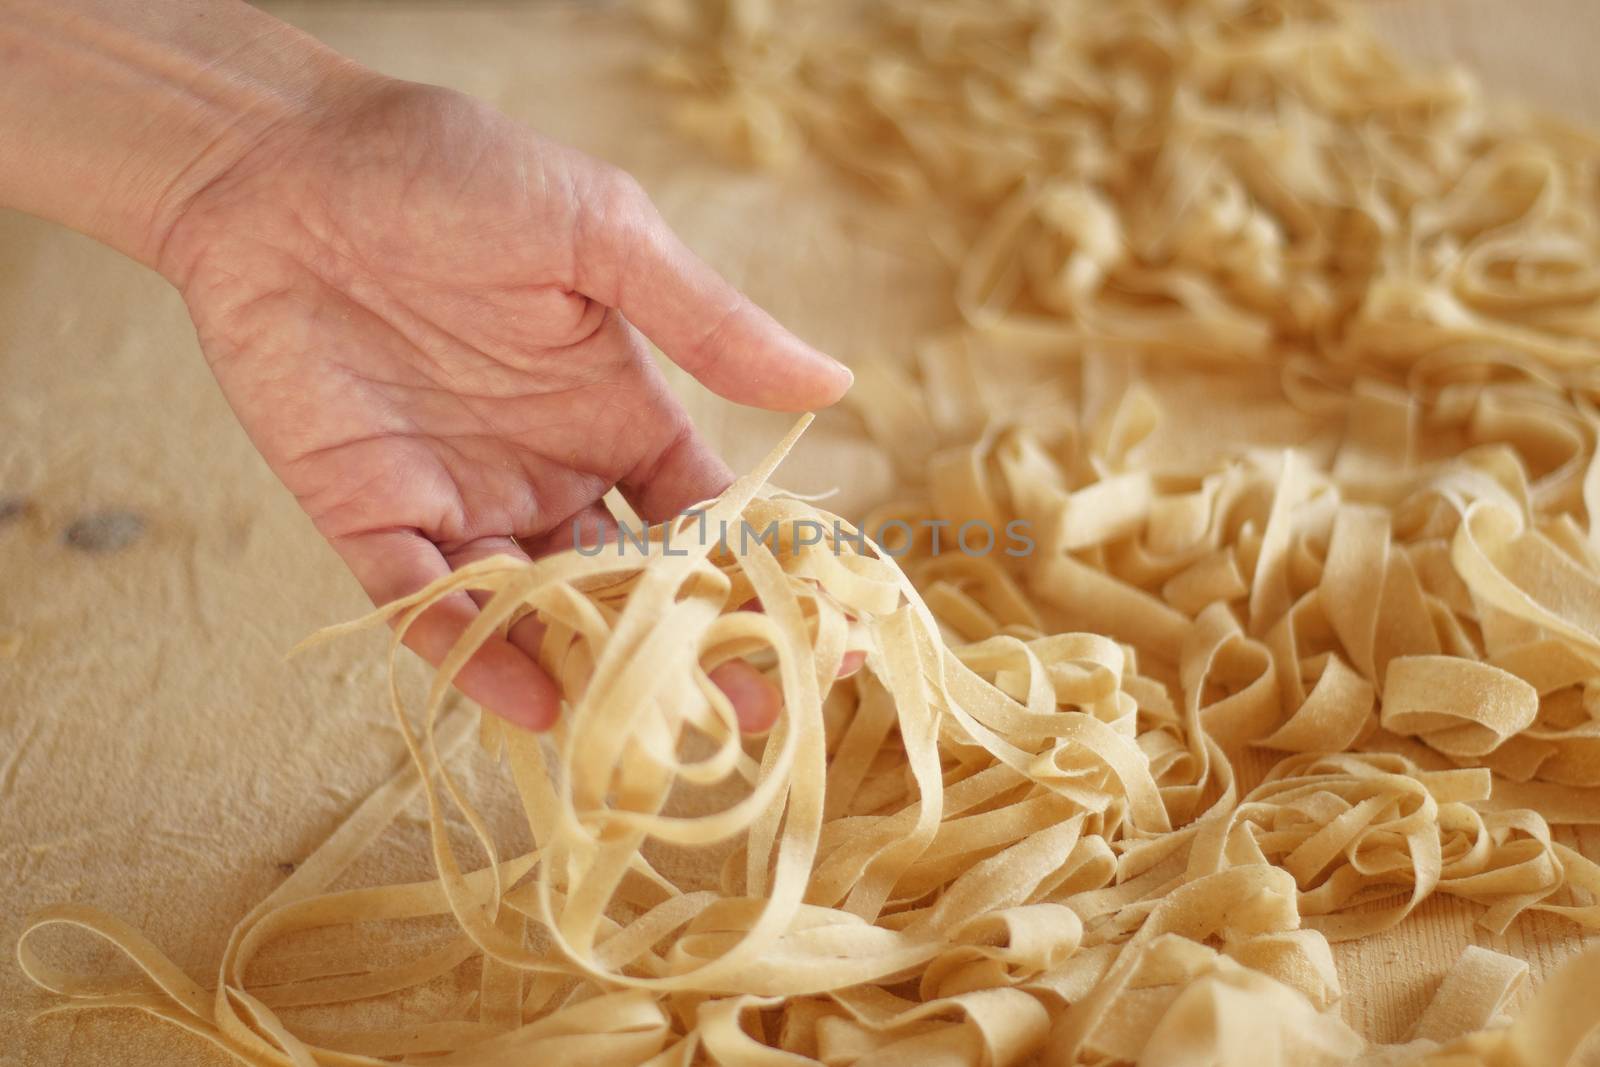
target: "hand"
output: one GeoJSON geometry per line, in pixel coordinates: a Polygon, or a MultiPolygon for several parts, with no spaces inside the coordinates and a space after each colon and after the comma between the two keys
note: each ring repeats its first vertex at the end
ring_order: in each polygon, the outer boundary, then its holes
{"type": "MultiPolygon", "coordinates": [[[[471,97],[365,74],[337,82],[339,98],[306,123],[279,124],[186,203],[156,247],[155,266],[181,289],[218,382],[254,443],[376,603],[411,593],[449,570],[493,554],[534,555],[570,547],[575,519],[589,529],[615,527],[601,499],[614,484],[645,521],[659,521],[724,489],[731,473],[696,431],[652,360],[640,331],[700,381],[730,401],[795,412],[832,404],[849,387],[849,371],[796,339],[698,260],[667,228],[638,185],[621,171],[535,134],[471,97]]],[[[538,729],[555,720],[560,694],[534,661],[540,627],[531,619],[487,643],[456,679],[459,689],[516,724],[538,729]]],[[[748,728],[764,728],[777,715],[778,693],[754,669],[739,661],[714,674],[748,728]]],[[[409,630],[408,645],[437,664],[478,610],[465,594],[433,608],[409,630]]]]}

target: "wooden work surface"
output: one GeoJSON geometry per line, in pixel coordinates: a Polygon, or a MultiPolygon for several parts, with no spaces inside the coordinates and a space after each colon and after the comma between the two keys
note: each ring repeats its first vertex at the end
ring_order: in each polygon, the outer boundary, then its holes
{"type": "MultiPolygon", "coordinates": [[[[359,640],[285,663],[281,654],[306,632],[364,608],[360,593],[244,440],[203,366],[178,300],[158,279],[83,239],[22,217],[0,214],[0,489],[31,502],[23,518],[0,525],[0,943],[8,952],[25,915],[52,901],[91,903],[127,918],[197,976],[212,971],[230,926],[395,766],[403,750],[382,706],[379,646],[359,640]],[[78,515],[101,508],[126,508],[145,517],[145,534],[121,554],[91,557],[62,546],[61,531],[78,515]]],[[[733,172],[667,130],[660,95],[642,92],[636,73],[646,47],[623,11],[603,4],[345,3],[274,5],[284,16],[373,67],[478,93],[544,131],[634,169],[691,244],[807,338],[852,363],[901,356],[920,327],[940,319],[944,279],[893,210],[795,174],[782,178],[733,172]]],[[[1387,35],[1427,61],[1462,61],[1495,89],[1600,124],[1600,5],[1591,0],[1393,0],[1374,9],[1387,35]]],[[[1475,941],[1528,959],[1537,978],[1581,942],[1576,929],[1555,920],[1526,919],[1500,939],[1473,925],[1474,907],[1437,897],[1396,931],[1338,948],[1346,1018],[1375,1040],[1400,1039],[1464,944],[1475,941]]],[[[129,1015],[27,1017],[45,1005],[9,960],[0,963],[0,1066],[220,1062],[202,1043],[129,1015]]],[[[860,447],[848,416],[829,412],[779,478],[793,490],[842,489],[829,506],[848,515],[890,489],[887,465],[860,447]]],[[[737,469],[759,457],[788,419],[736,410],[675,375],[695,414],[737,469]]],[[[354,878],[423,877],[430,872],[414,818],[354,878]]],[[[67,961],[116,966],[90,946],[50,943],[67,961]]],[[[1600,832],[1577,839],[1589,855],[1600,855],[1600,832]]]]}

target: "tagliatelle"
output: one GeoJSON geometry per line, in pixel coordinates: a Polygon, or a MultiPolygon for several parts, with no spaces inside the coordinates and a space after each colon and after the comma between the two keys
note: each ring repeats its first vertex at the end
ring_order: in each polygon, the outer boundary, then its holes
{"type": "MultiPolygon", "coordinates": [[[[798,535],[804,523],[838,519],[764,487],[800,427],[766,462],[706,509],[638,550],[477,563],[355,625],[395,620],[394,649],[421,610],[463,588],[489,593],[484,610],[436,675],[418,732],[397,689],[394,708],[421,775],[396,779],[234,932],[217,988],[205,991],[119,922],[75,906],[44,912],[19,946],[25,971],[77,1007],[136,1007],[208,1038],[246,1064],[360,1064],[398,1055],[471,1063],[777,1063],[768,1041],[822,1063],[971,1063],[1164,1061],[1206,1030],[1224,1058],[1262,1040],[1261,1021],[1237,1032],[1242,1004],[1277,1005],[1283,1054],[1303,1063],[1377,1053],[1326,1010],[1340,995],[1326,940],[1389,926],[1435,890],[1483,902],[1496,929],[1527,908],[1547,908],[1599,927],[1597,909],[1559,900],[1567,884],[1600,890],[1600,867],[1554,843],[1534,812],[1480,812],[1491,785],[1487,769],[1425,771],[1397,754],[1309,754],[1285,760],[1242,799],[1227,747],[1282,726],[1273,655],[1215,604],[1188,625],[1179,658],[1180,700],[1138,670],[1132,649],[1094,633],[1045,633],[1011,622],[974,641],[953,640],[894,560],[842,524],[820,544],[798,535]],[[540,658],[573,703],[550,740],[497,727],[537,849],[506,860],[444,760],[465,720],[440,721],[450,679],[484,638],[531,611],[548,623],[540,658]],[[250,979],[260,950],[299,930],[450,914],[462,933],[405,964],[363,968],[357,958],[280,963],[266,984],[250,979]],[[280,1015],[298,1006],[381,997],[447,973],[481,959],[476,1017],[382,1031],[298,1031],[280,1015]],[[419,784],[429,804],[438,882],[322,893],[419,784]],[[32,948],[33,932],[54,924],[82,926],[119,945],[150,976],[154,990],[117,989],[53,972],[32,948]],[[785,698],[785,716],[753,754],[741,744],[731,707],[706,672],[735,653],[767,663],[785,698]],[[680,888],[643,856],[649,841],[699,846],[738,842],[717,890],[680,888]],[[672,790],[727,780],[743,784],[742,795],[707,815],[674,815],[672,790]],[[491,862],[467,873],[447,827],[453,806],[491,862]],[[847,648],[867,652],[864,672],[847,683],[834,680],[847,648]],[[1350,910],[1399,889],[1405,901],[1383,911],[1350,910]],[[741,521],[769,536],[717,538],[741,521]]],[[[1489,1020],[1501,1001],[1463,969],[1420,1024],[1416,1053],[1489,1020]]],[[[1006,599],[970,585],[969,624],[1006,599]]]]}
{"type": "Polygon", "coordinates": [[[1317,0],[910,0],[868,6],[693,3],[666,10],[670,75],[693,91],[692,126],[772,163],[806,144],[926,213],[953,262],[960,328],[919,345],[916,373],[864,366],[852,399],[902,477],[901,496],[856,527],[767,483],[804,426],[700,514],[598,554],[480,561],[350,626],[411,623],[437,599],[472,589],[485,606],[439,670],[417,716],[395,683],[390,695],[413,762],[234,930],[215,983],[202,987],[126,924],[77,905],[44,911],[18,945],[23,970],[70,1008],[134,1008],[195,1033],[244,1064],[789,1065],[1413,1064],[1542,1066],[1567,1062],[1593,1030],[1600,953],[1575,958],[1506,1022],[1525,963],[1469,947],[1402,1045],[1373,1046],[1338,1018],[1342,989],[1331,944],[1398,925],[1434,893],[1470,900],[1493,932],[1536,910],[1600,930],[1600,865],[1552,836],[1551,823],[1600,823],[1600,378],[1600,145],[1548,122],[1487,109],[1468,81],[1411,74],[1377,49],[1342,6],[1317,0]],[[540,657],[568,703],[548,738],[485,720],[479,738],[515,782],[534,849],[508,857],[448,762],[474,723],[445,711],[451,679],[484,640],[534,613],[546,626],[540,657]],[[1313,435],[1268,447],[1212,427],[1151,459],[1173,415],[1150,361],[1160,356],[1251,389],[1265,367],[1313,435]],[[329,892],[331,883],[419,791],[427,801],[435,881],[329,892]],[[52,926],[87,930],[121,947],[148,979],[128,986],[52,968],[38,934],[52,926]],[[709,671],[748,658],[782,690],[785,711],[769,736],[745,739],[709,671]],[[347,937],[355,927],[446,918],[449,932],[397,961],[347,937]],[[405,1014],[405,994],[447,977],[474,983],[471,999],[431,1018],[405,1014]],[[1052,362],[1036,402],[1012,405],[1010,376],[1036,356],[1052,362]],[[393,1026],[334,1028],[337,1004],[396,1006],[393,1026]],[[698,880],[658,860],[663,845],[706,854],[721,876],[698,880]],[[968,524],[995,537],[988,552],[949,550],[968,524]],[[272,951],[323,934],[326,952],[272,951]],[[837,678],[848,652],[866,654],[860,673],[837,678]]]}

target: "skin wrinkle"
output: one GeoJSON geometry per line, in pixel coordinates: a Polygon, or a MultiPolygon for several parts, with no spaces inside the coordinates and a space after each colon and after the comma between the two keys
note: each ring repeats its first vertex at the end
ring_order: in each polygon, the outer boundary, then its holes
{"type": "MultiPolygon", "coordinates": [[[[235,289],[246,290],[258,279],[266,275],[267,271],[258,271],[248,277],[238,272],[220,271],[217,279],[196,293],[197,286],[191,286],[183,295],[186,304],[191,307],[208,306],[221,299],[222,307],[202,316],[196,315],[196,326],[207,362],[214,372],[221,363],[232,355],[251,352],[253,346],[251,342],[256,335],[267,332],[264,323],[251,333],[245,334],[216,326],[222,322],[233,323],[242,312],[262,304],[275,293],[288,298],[301,290],[290,281],[257,297],[242,298],[236,302],[225,299],[235,289]],[[225,351],[213,351],[220,344],[225,351]]],[[[300,265],[293,257],[281,252],[277,266],[300,265]]],[[[303,301],[311,309],[319,309],[325,301],[303,301]]]]}
{"type": "MultiPolygon", "coordinates": [[[[604,453],[575,443],[569,446],[570,455],[564,456],[541,454],[542,458],[554,464],[580,470],[596,479],[597,496],[603,495],[604,491],[619,480],[627,462],[612,452],[604,453]]],[[[581,441],[584,433],[595,425],[609,425],[614,423],[619,429],[626,426],[629,415],[627,409],[613,402],[601,402],[600,411],[614,414],[611,420],[595,419],[588,423],[570,423],[560,419],[546,419],[537,429],[543,431],[570,425],[570,431],[566,436],[575,442],[581,441]]]]}
{"type": "MultiPolygon", "coordinates": [[[[256,152],[293,128],[298,119],[291,115],[284,115],[257,132],[252,140],[232,161],[221,168],[216,176],[200,185],[186,196],[181,203],[171,210],[171,219],[157,226],[162,230],[149,259],[163,275],[173,279],[181,294],[186,292],[188,278],[193,275],[194,265],[174,270],[169,264],[169,250],[174,237],[187,218],[191,207],[226,186],[234,172],[245,165],[256,152]]],[[[173,189],[193,170],[201,166],[205,156],[220,149],[214,146],[193,161],[172,183],[173,189]]]]}
{"type": "MultiPolygon", "coordinates": [[[[574,522],[591,513],[603,514],[614,527],[616,521],[602,501],[594,501],[565,515],[552,526],[544,537],[570,533],[574,522]]],[[[536,558],[546,553],[542,551],[536,552],[530,549],[525,549],[531,557],[536,558]]],[[[582,532],[587,536],[590,532],[586,527],[582,532]]],[[[522,539],[516,538],[520,543],[522,539]]]]}
{"type": "Polygon", "coordinates": [[[567,205],[575,205],[581,202],[590,206],[587,211],[570,210],[565,223],[572,233],[572,240],[563,244],[565,274],[571,281],[571,290],[587,295],[603,305],[608,303],[587,283],[584,251],[591,248],[593,239],[590,230],[591,218],[596,210],[597,198],[591,195],[580,200],[578,182],[562,155],[558,163],[541,155],[539,169],[541,176],[540,190],[548,198],[552,193],[552,184],[559,184],[555,202],[567,205]],[[561,172],[553,183],[550,171],[554,166],[561,172]]]}
{"type": "MultiPolygon", "coordinates": [[[[471,394],[435,383],[423,383],[420,387],[436,392],[440,399],[459,403],[461,409],[474,419],[485,429],[478,437],[492,438],[505,436],[504,428],[495,428],[470,404],[471,394]]],[[[526,505],[515,509],[528,517],[523,520],[525,528],[536,528],[538,524],[538,499],[535,493],[526,505]]],[[[456,524],[463,527],[468,524],[465,516],[474,510],[469,502],[463,498],[459,502],[456,524]]],[[[527,451],[515,450],[523,471],[531,475],[527,451]]],[[[441,443],[448,443],[464,458],[458,442],[463,435],[456,434],[448,439],[441,439],[441,443]]],[[[420,386],[409,383],[403,385],[396,383],[396,387],[409,391],[414,391],[420,386]]],[[[388,322],[386,318],[370,308],[363,308],[379,319],[388,322]]],[[[343,445],[332,445],[315,451],[331,451],[343,445]]],[[[533,454],[546,464],[551,462],[549,457],[533,454]]],[[[413,345],[420,350],[425,351],[421,345],[413,345]]],[[[508,398],[501,396],[492,399],[503,400],[508,398]]],[[[359,443],[351,441],[344,445],[359,443]]],[[[302,461],[308,457],[301,455],[302,461]]],[[[463,346],[470,350],[472,346],[463,346]]]]}
{"type": "MultiPolygon", "coordinates": [[[[315,500],[318,493],[298,497],[302,508],[325,537],[329,535],[326,526],[332,525],[335,531],[340,527],[331,522],[331,517],[346,512],[362,512],[374,506],[370,501],[371,495],[382,499],[383,493],[370,493],[371,490],[384,490],[396,475],[393,469],[387,470],[374,470],[373,476],[339,493],[339,501],[329,506],[319,506],[315,500]]],[[[466,506],[457,495],[453,507],[448,507],[448,501],[435,501],[427,528],[441,530],[452,524],[444,517],[454,512],[454,529],[466,525],[466,506]]],[[[447,486],[450,478],[436,476],[443,471],[436,465],[408,480],[413,485],[421,481],[424,474],[436,475],[428,481],[447,486]]],[[[349,530],[340,532],[347,537],[354,537],[366,530],[370,523],[359,522],[351,524],[349,530]]],[[[323,487],[322,493],[332,493],[333,485],[323,487]]],[[[415,515],[421,521],[422,515],[415,515]]]]}
{"type": "Polygon", "coordinates": [[[604,543],[614,539],[618,526],[617,520],[603,500],[597,500],[563,518],[549,531],[535,538],[516,538],[518,546],[532,558],[537,559],[572,547],[577,541],[573,536],[575,528],[583,544],[604,543]]]}
{"type": "Polygon", "coordinates": [[[312,449],[287,461],[287,465],[312,463],[331,454],[343,449],[358,447],[370,443],[390,443],[400,440],[416,439],[422,435],[414,432],[410,433],[391,431],[360,436],[312,449]]]}
{"type": "MultiPolygon", "coordinates": [[[[251,311],[281,298],[293,298],[297,289],[289,283],[277,288],[269,288],[245,300],[237,309],[237,313],[247,315],[251,311]]],[[[250,348],[246,341],[233,338],[225,339],[218,337],[213,340],[223,340],[222,348],[208,358],[208,363],[214,371],[227,362],[230,356],[246,351],[250,348]]],[[[211,352],[215,345],[207,345],[207,351],[211,352]]]]}
{"type": "MultiPolygon", "coordinates": [[[[504,399],[517,400],[554,399],[582,391],[583,385],[565,386],[548,390],[532,390],[522,393],[513,393],[503,396],[487,393],[464,392],[427,382],[406,383],[391,379],[381,378],[366,374],[358,374],[353,369],[341,365],[341,369],[361,378],[365,382],[374,386],[399,390],[406,389],[422,392],[457,395],[468,399],[488,402],[504,399]]],[[[505,434],[505,427],[499,431],[505,434]]]]}
{"type": "MultiPolygon", "coordinates": [[[[65,12],[60,24],[69,26],[75,23],[95,37],[98,47],[95,56],[97,60],[115,62],[126,74],[143,79],[147,76],[145,70],[131,59],[142,51],[135,48],[120,50],[115,46],[120,42],[137,44],[137,40],[125,35],[118,35],[103,26],[90,27],[90,19],[65,12]]],[[[126,173],[137,164],[133,157],[126,157],[115,162],[110,178],[102,184],[93,215],[115,214],[106,210],[112,189],[143,185],[127,178],[126,173]]],[[[157,114],[152,112],[137,136],[147,136],[159,121],[157,114]]],[[[173,185],[178,184],[200,158],[196,159],[173,176],[173,185]]],[[[169,190],[157,196],[158,206],[169,190]]],[[[26,33],[28,28],[25,23],[22,28],[26,33]]]]}
{"type": "Polygon", "coordinates": [[[324,532],[324,536],[332,543],[344,542],[357,538],[387,535],[404,535],[421,537],[421,531],[417,527],[403,526],[390,526],[343,533],[330,533],[324,532]]]}
{"type": "MultiPolygon", "coordinates": [[[[254,333],[270,335],[271,316],[264,316],[258,320],[261,324],[257,331],[245,338],[229,337],[223,343],[237,355],[248,354],[258,346],[251,343],[254,333]]],[[[337,298],[330,299],[326,298],[305,301],[312,314],[319,317],[330,316],[330,307],[337,302],[337,298]]],[[[338,364],[353,381],[367,381],[362,372],[353,366],[338,364]]],[[[303,458],[304,452],[289,457],[290,460],[303,458]]],[[[334,312],[330,317],[337,318],[344,318],[334,312]]],[[[289,379],[276,379],[288,385],[289,379]]]]}
{"type": "Polygon", "coordinates": [[[737,317],[747,313],[748,300],[741,294],[730,307],[720,313],[705,332],[690,348],[689,362],[696,372],[715,374],[721,369],[722,362],[730,354],[726,348],[716,343],[724,334],[737,317]]]}
{"type": "MultiPolygon", "coordinates": [[[[189,205],[204,192],[208,183],[204,183],[170,209],[162,208],[187,179],[204,165],[208,157],[223,150],[223,137],[218,137],[188,165],[174,175],[157,195],[156,217],[169,216],[172,221],[158,227],[162,232],[154,238],[152,262],[161,263],[172,230],[189,205]]],[[[216,58],[196,72],[188,87],[192,89],[204,73],[216,69],[253,47],[260,47],[270,36],[283,37],[284,26],[255,37],[240,41],[224,55],[216,58]]],[[[269,139],[278,128],[288,121],[288,112],[283,112],[254,134],[256,143],[269,139]]],[[[230,114],[226,134],[236,134],[242,131],[246,120],[254,113],[248,109],[230,114]]]]}
{"type": "MultiPolygon", "coordinates": [[[[364,445],[397,439],[416,438],[421,435],[393,433],[372,435],[318,448],[297,458],[300,463],[312,462],[323,455],[364,445]]],[[[559,462],[547,456],[522,450],[514,453],[528,482],[535,485],[548,474],[548,470],[535,470],[530,461],[549,466],[560,466],[559,462]]],[[[526,516],[513,533],[518,534],[525,530],[537,530],[541,525],[538,517],[542,511],[539,493],[533,492],[513,510],[526,516]]],[[[470,500],[460,496],[453,519],[447,519],[441,514],[435,518],[432,528],[443,530],[465,528],[472,525],[468,517],[475,510],[470,500]]],[[[316,505],[313,498],[303,498],[302,502],[314,518],[353,506],[353,500],[345,500],[326,508],[316,505]]],[[[446,439],[437,439],[439,444],[447,444],[467,465],[473,462],[459,436],[446,439]]],[[[594,474],[585,487],[586,491],[599,495],[609,480],[594,474]]],[[[499,507],[504,507],[506,499],[504,492],[498,492],[489,498],[499,507]]],[[[471,436],[465,439],[494,441],[499,435],[487,433],[471,436]]],[[[384,475],[372,479],[361,487],[365,489],[388,478],[384,475]]]]}
{"type": "MultiPolygon", "coordinates": [[[[681,450],[693,446],[693,426],[685,419],[679,430],[669,442],[664,446],[645,470],[631,475],[623,480],[624,484],[634,487],[647,487],[653,485],[662,468],[672,460],[681,450]]],[[[645,499],[646,490],[635,489],[631,491],[638,493],[640,500],[645,499]]],[[[659,515],[653,517],[663,519],[669,516],[659,515]]],[[[649,520],[652,515],[645,515],[649,520]]],[[[727,480],[731,482],[731,475],[727,480]]]]}
{"type": "Polygon", "coordinates": [[[473,551],[497,542],[505,542],[498,551],[521,551],[517,548],[515,536],[509,535],[491,534],[459,542],[447,541],[436,541],[435,545],[443,556],[456,568],[463,558],[484,558],[495,553],[491,552],[478,553],[473,551]]]}
{"type": "MultiPolygon", "coordinates": [[[[364,272],[360,280],[371,282],[378,293],[388,298],[388,306],[381,307],[373,301],[360,299],[360,292],[349,290],[358,300],[357,305],[393,327],[400,338],[409,343],[420,353],[432,355],[427,340],[459,344],[462,351],[478,353],[494,364],[505,366],[516,362],[484,351],[428,316],[415,313],[408,302],[400,299],[383,280],[383,272],[353,252],[341,252],[336,241],[324,239],[324,243],[339,260],[349,262],[364,272]],[[428,338],[425,330],[408,329],[404,322],[395,323],[395,314],[411,319],[435,334],[428,338]]],[[[441,396],[467,401],[475,397],[454,382],[436,385],[441,396]]],[[[337,213],[330,212],[327,222],[330,235],[342,236],[345,249],[355,245],[337,223],[337,213]]],[[[589,339],[603,326],[603,314],[589,333],[569,343],[574,347],[589,339]]],[[[489,430],[494,430],[469,404],[463,403],[462,407],[476,418],[489,430]]],[[[493,394],[493,400],[500,401],[512,399],[505,394],[493,394]]],[[[332,277],[318,271],[325,284],[332,284],[332,277]]],[[[356,281],[358,276],[352,274],[349,280],[356,281]]]]}
{"type": "Polygon", "coordinates": [[[578,259],[578,269],[574,274],[579,290],[612,307],[627,307],[627,280],[635,260],[635,226],[615,218],[618,213],[633,213],[635,199],[644,194],[633,177],[618,171],[605,171],[581,200],[587,210],[574,212],[573,250],[578,259]],[[583,262],[610,262],[610,285],[594,282],[583,262]],[[587,255],[578,250],[590,250],[587,255]]]}
{"type": "MultiPolygon", "coordinates": [[[[332,275],[319,271],[309,262],[304,265],[332,290],[342,291],[353,306],[365,312],[384,325],[405,344],[428,360],[444,379],[450,377],[425,340],[441,340],[447,343],[455,338],[425,316],[409,311],[413,324],[419,323],[425,330],[407,329],[407,323],[395,321],[394,315],[409,313],[404,301],[398,300],[372,268],[354,253],[341,250],[333,241],[325,240],[325,244],[336,262],[349,262],[353,268],[344,285],[336,286],[332,275]],[[389,298],[390,307],[382,308],[366,297],[351,283],[371,283],[376,294],[389,298]],[[434,331],[434,338],[426,338],[426,330],[434,331]]],[[[458,399],[453,386],[444,382],[436,382],[444,399],[458,399]]],[[[330,212],[328,223],[330,233],[343,236],[337,221],[337,212],[330,212]]],[[[460,350],[470,352],[478,350],[463,343],[460,350]]],[[[352,243],[346,238],[346,247],[352,243]]]]}
{"type": "Polygon", "coordinates": [[[473,148],[474,154],[470,162],[465,165],[462,172],[458,177],[458,186],[455,191],[455,195],[458,201],[470,201],[471,198],[467,195],[472,185],[479,181],[479,169],[483,166],[488,146],[480,140],[473,148]]]}
{"type": "MultiPolygon", "coordinates": [[[[188,283],[199,263],[194,261],[185,266],[170,265],[165,251],[179,231],[190,223],[189,210],[203,200],[217,199],[224,208],[228,206],[230,189],[245,182],[248,168],[275,140],[299,129],[302,134],[307,132],[286,119],[263,131],[247,151],[204,186],[194,192],[168,228],[162,240],[162,253],[155,261],[163,274],[173,279],[180,292],[188,299],[188,283]]],[[[307,212],[291,203],[288,219],[299,225],[308,249],[323,248],[332,251],[331,245],[319,238],[307,221],[307,212]]],[[[296,191],[311,204],[323,193],[314,186],[303,186],[296,191]]],[[[199,254],[203,256],[210,247],[209,241],[201,240],[195,243],[199,254]]],[[[333,206],[324,200],[321,205],[325,216],[334,216],[333,206]]],[[[307,257],[295,256],[284,248],[283,254],[303,263],[307,257]]],[[[316,273],[326,281],[325,272],[316,273]]]]}

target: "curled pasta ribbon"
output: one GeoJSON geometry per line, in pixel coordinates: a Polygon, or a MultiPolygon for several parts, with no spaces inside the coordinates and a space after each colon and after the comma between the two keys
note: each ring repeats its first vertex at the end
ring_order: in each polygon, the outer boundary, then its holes
{"type": "Polygon", "coordinates": [[[1513,674],[1489,664],[1467,662],[1448,656],[1405,656],[1393,659],[1388,664],[1381,722],[1384,727],[1396,733],[1420,735],[1432,747],[1450,755],[1469,758],[1488,754],[1506,740],[1532,725],[1538,712],[1538,693],[1532,685],[1513,674]]]}
{"type": "Polygon", "coordinates": [[[1502,931],[1520,911],[1554,895],[1565,884],[1566,873],[1542,819],[1532,812],[1480,813],[1473,805],[1488,798],[1491,786],[1487,770],[1424,771],[1400,755],[1352,754],[1296,756],[1279,763],[1227,818],[1201,827],[1190,860],[1191,873],[1243,862],[1272,864],[1295,876],[1301,913],[1309,926],[1337,940],[1359,937],[1395,925],[1433,891],[1447,892],[1490,905],[1482,922],[1502,931]],[[1395,895],[1397,890],[1407,895],[1401,903],[1382,909],[1354,907],[1395,895]]]}

